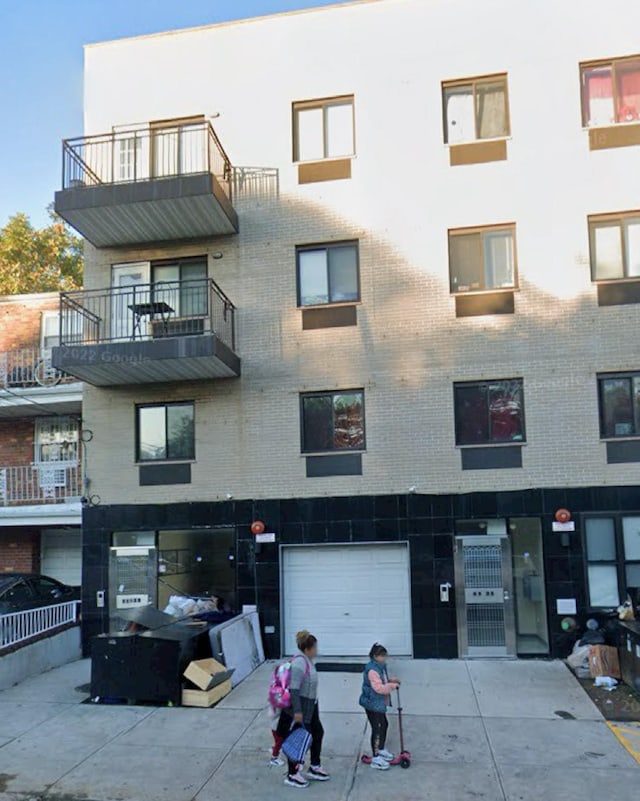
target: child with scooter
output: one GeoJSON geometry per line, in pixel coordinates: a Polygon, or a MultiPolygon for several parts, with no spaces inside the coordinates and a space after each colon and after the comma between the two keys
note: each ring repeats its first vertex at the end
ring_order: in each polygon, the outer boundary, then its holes
{"type": "Polygon", "coordinates": [[[378,643],[374,643],[369,654],[369,661],[365,667],[363,674],[362,692],[358,703],[365,709],[368,720],[371,726],[371,741],[372,753],[371,758],[362,759],[370,764],[371,768],[381,770],[388,770],[394,759],[394,755],[385,749],[388,726],[386,710],[390,703],[390,693],[398,689],[401,681],[393,676],[390,680],[387,673],[386,661],[388,652],[386,648],[378,643]]]}

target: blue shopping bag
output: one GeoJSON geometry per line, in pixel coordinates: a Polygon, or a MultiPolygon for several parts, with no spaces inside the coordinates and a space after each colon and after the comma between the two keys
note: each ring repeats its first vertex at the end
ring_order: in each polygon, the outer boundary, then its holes
{"type": "Polygon", "coordinates": [[[287,757],[293,762],[298,763],[303,763],[310,748],[312,743],[312,735],[302,726],[293,729],[287,737],[282,745],[282,750],[287,757]]]}

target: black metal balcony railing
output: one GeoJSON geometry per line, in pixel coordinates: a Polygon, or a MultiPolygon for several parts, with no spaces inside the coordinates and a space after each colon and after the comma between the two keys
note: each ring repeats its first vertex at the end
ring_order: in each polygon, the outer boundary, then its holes
{"type": "Polygon", "coordinates": [[[181,281],[166,281],[122,287],[94,290],[81,290],[61,293],[60,308],[60,346],[74,347],[112,342],[130,342],[209,334],[213,334],[231,350],[235,352],[235,306],[211,277],[181,281]]]}
{"type": "Polygon", "coordinates": [[[210,122],[197,123],[164,128],[139,127],[102,134],[63,140],[63,166],[62,185],[64,189],[103,185],[132,183],[206,173],[214,175],[230,201],[232,194],[232,170],[231,163],[210,122]]]}

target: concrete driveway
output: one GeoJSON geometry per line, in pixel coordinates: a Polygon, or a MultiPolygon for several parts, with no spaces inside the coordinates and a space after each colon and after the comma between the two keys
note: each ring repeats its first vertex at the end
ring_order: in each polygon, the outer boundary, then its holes
{"type": "MultiPolygon", "coordinates": [[[[320,704],[326,733],[324,763],[333,775],[329,784],[312,784],[304,793],[311,799],[327,801],[467,801],[533,801],[561,799],[565,801],[629,801],[640,787],[640,767],[610,731],[593,704],[561,662],[398,661],[393,670],[404,679],[403,700],[406,712],[406,741],[413,754],[413,767],[380,773],[360,763],[358,757],[368,746],[363,714],[357,706],[360,678],[355,674],[321,673],[320,704]]],[[[0,693],[0,801],[25,801],[42,797],[57,801],[273,801],[299,792],[283,786],[283,771],[267,767],[270,734],[264,703],[271,667],[265,664],[212,710],[80,705],[81,696],[74,688],[89,680],[89,663],[76,662],[0,693]]],[[[389,748],[397,749],[396,716],[391,719],[389,748]]]]}

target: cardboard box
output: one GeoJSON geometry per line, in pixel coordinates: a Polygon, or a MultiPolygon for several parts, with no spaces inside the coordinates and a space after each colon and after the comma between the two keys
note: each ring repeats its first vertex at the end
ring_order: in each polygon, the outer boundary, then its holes
{"type": "Polygon", "coordinates": [[[593,678],[604,676],[608,676],[617,679],[621,678],[618,652],[615,647],[602,645],[591,646],[589,659],[590,673],[593,678]]]}
{"type": "Polygon", "coordinates": [[[231,679],[227,679],[211,689],[206,691],[189,689],[185,688],[182,692],[182,705],[189,707],[199,707],[206,708],[210,707],[219,701],[232,691],[231,679]]]}
{"type": "Polygon", "coordinates": [[[229,670],[222,664],[214,659],[204,659],[192,661],[182,675],[197,688],[203,691],[208,691],[220,685],[224,682],[230,679],[234,671],[233,669],[229,670]]]}

